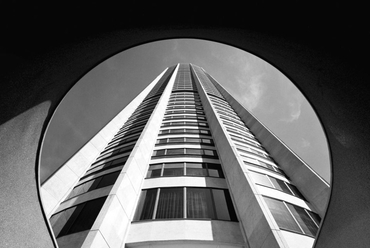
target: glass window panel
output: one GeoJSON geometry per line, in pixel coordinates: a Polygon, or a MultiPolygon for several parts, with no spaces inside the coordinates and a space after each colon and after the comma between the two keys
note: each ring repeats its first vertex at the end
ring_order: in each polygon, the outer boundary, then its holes
{"type": "Polygon", "coordinates": [[[207,174],[206,165],[201,163],[186,163],[186,175],[191,176],[207,176],[207,174]]]}
{"type": "Polygon", "coordinates": [[[275,220],[280,228],[297,232],[301,232],[301,230],[296,222],[292,216],[283,202],[281,201],[270,198],[264,197],[265,201],[267,204],[275,220]]]}
{"type": "Polygon", "coordinates": [[[288,185],[291,190],[292,190],[294,195],[304,200],[306,199],[304,197],[301,193],[294,185],[290,184],[288,185]]]}
{"type": "Polygon", "coordinates": [[[224,191],[225,190],[213,189],[212,190],[213,196],[215,204],[217,219],[222,220],[231,220],[229,213],[229,212],[224,191]]]}
{"type": "Polygon", "coordinates": [[[151,178],[160,177],[161,175],[161,169],[159,169],[151,171],[151,175],[150,176],[151,178]]]}
{"type": "Polygon", "coordinates": [[[184,131],[184,129],[171,129],[170,132],[173,133],[183,133],[184,131]]]}
{"type": "Polygon", "coordinates": [[[127,161],[127,157],[122,157],[124,158],[118,158],[120,159],[113,160],[111,165],[115,165],[123,163],[127,161]]]}
{"type": "Polygon", "coordinates": [[[318,229],[318,228],[313,221],[309,216],[304,209],[294,205],[287,203],[288,208],[289,208],[293,215],[296,219],[306,235],[315,236],[318,229]]]}
{"type": "Polygon", "coordinates": [[[134,145],[129,145],[131,146],[121,148],[121,149],[118,151],[123,152],[129,151],[133,149],[134,145]]]}
{"type": "Polygon", "coordinates": [[[206,155],[211,156],[215,156],[216,154],[217,153],[213,150],[206,150],[205,148],[204,153],[206,155]]]}
{"type": "Polygon", "coordinates": [[[201,139],[197,138],[186,138],[186,142],[199,143],[200,143],[201,139]]]}
{"type": "Polygon", "coordinates": [[[118,172],[111,173],[103,176],[100,181],[96,187],[96,189],[105,187],[111,185],[113,185],[117,179],[120,173],[120,171],[116,171],[118,172]]]}
{"type": "Polygon", "coordinates": [[[210,189],[202,188],[187,188],[187,218],[208,219],[215,219],[215,212],[213,206],[212,200],[211,193],[210,189]]]}
{"type": "Polygon", "coordinates": [[[185,131],[188,133],[198,133],[198,130],[196,129],[186,129],[185,131]]]}
{"type": "Polygon", "coordinates": [[[271,170],[274,170],[272,165],[259,161],[259,164],[262,166],[271,170]]]}
{"type": "Polygon", "coordinates": [[[209,139],[202,139],[202,143],[212,144],[211,143],[213,142],[209,139]]]}
{"type": "Polygon", "coordinates": [[[222,170],[220,165],[216,164],[207,164],[208,168],[208,170],[209,176],[214,177],[224,177],[223,174],[222,170]]]}
{"type": "Polygon", "coordinates": [[[167,139],[159,139],[158,141],[157,139],[157,144],[162,144],[167,143],[167,139]]]}
{"type": "Polygon", "coordinates": [[[106,197],[102,197],[85,203],[81,211],[69,229],[66,233],[67,234],[75,233],[78,232],[90,229],[95,221],[95,220],[99,213],[105,201],[106,197]]]}
{"type": "Polygon", "coordinates": [[[164,167],[163,176],[183,176],[184,174],[184,163],[168,163],[170,164],[165,164],[164,167]]]}
{"type": "Polygon", "coordinates": [[[148,189],[150,190],[146,190],[142,191],[137,209],[134,220],[144,220],[151,219],[153,218],[153,214],[155,203],[157,193],[157,189],[148,189]]]}
{"type": "Polygon", "coordinates": [[[169,142],[173,143],[184,142],[184,138],[169,138],[169,142]]]}
{"type": "Polygon", "coordinates": [[[147,175],[148,178],[160,177],[161,175],[162,164],[157,164],[155,165],[150,165],[147,175]]]}
{"type": "Polygon", "coordinates": [[[184,154],[184,149],[182,148],[180,149],[167,149],[167,151],[166,155],[177,155],[184,154]]]}
{"type": "Polygon", "coordinates": [[[287,186],[282,180],[276,179],[272,177],[270,177],[271,180],[275,188],[289,194],[292,194],[288,187],[287,186]]]}
{"type": "Polygon", "coordinates": [[[156,150],[153,152],[153,156],[160,156],[165,155],[165,149],[161,149],[163,150],[156,150]]]}
{"type": "Polygon", "coordinates": [[[61,231],[66,224],[68,220],[69,220],[71,216],[75,211],[77,207],[76,205],[75,207],[69,208],[54,215],[50,218],[50,223],[52,227],[55,237],[58,237],[61,231]]]}
{"type": "Polygon", "coordinates": [[[250,171],[250,174],[252,178],[255,182],[257,184],[258,184],[272,188],[273,188],[273,186],[269,180],[266,175],[258,173],[257,173],[250,171]]]}
{"type": "Polygon", "coordinates": [[[195,149],[187,148],[186,150],[186,154],[195,155],[202,155],[203,153],[203,151],[199,149],[195,149]]]}
{"type": "Polygon", "coordinates": [[[307,210],[305,211],[308,212],[308,213],[313,219],[317,226],[319,226],[321,222],[321,219],[319,215],[311,211],[307,210]]]}
{"type": "Polygon", "coordinates": [[[72,191],[68,197],[68,199],[69,199],[75,196],[88,192],[90,190],[91,190],[95,189],[99,182],[101,178],[95,178],[95,179],[88,181],[80,185],[75,187],[72,191]]]}
{"type": "Polygon", "coordinates": [[[180,218],[184,218],[183,211],[183,204],[184,199],[183,192],[184,188],[161,188],[158,203],[156,215],[156,219],[180,218]]]}

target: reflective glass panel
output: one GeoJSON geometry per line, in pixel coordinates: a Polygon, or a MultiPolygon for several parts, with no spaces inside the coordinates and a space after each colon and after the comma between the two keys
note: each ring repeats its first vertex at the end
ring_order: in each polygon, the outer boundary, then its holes
{"type": "Polygon", "coordinates": [[[148,178],[160,177],[161,175],[162,164],[158,164],[156,165],[150,165],[147,175],[148,178]]]}
{"type": "Polygon", "coordinates": [[[184,188],[161,188],[158,203],[156,215],[156,219],[180,218],[184,217],[183,213],[184,199],[183,192],[184,188]]]}
{"type": "Polygon", "coordinates": [[[297,232],[301,232],[301,230],[296,222],[292,216],[283,202],[281,201],[270,198],[264,197],[265,201],[267,204],[275,220],[280,228],[297,232]]]}
{"type": "Polygon", "coordinates": [[[180,149],[168,149],[166,155],[177,155],[184,154],[184,149],[182,148],[180,149]]]}
{"type": "Polygon", "coordinates": [[[287,205],[294,216],[300,225],[303,230],[305,234],[307,234],[311,236],[315,236],[317,232],[318,228],[313,221],[309,216],[304,209],[294,205],[287,203],[287,205]]]}
{"type": "Polygon", "coordinates": [[[272,177],[270,177],[271,180],[276,189],[277,189],[289,194],[293,194],[292,193],[287,186],[282,180],[276,179],[272,177]]]}
{"type": "Polygon", "coordinates": [[[186,175],[191,176],[207,176],[207,174],[206,165],[201,163],[186,163],[186,175]]]}
{"type": "Polygon", "coordinates": [[[211,193],[210,189],[194,188],[187,188],[187,218],[208,219],[215,219],[215,214],[213,205],[212,200],[211,193]]]}
{"type": "Polygon", "coordinates": [[[163,176],[183,176],[184,174],[184,163],[168,163],[164,164],[163,176]]]}

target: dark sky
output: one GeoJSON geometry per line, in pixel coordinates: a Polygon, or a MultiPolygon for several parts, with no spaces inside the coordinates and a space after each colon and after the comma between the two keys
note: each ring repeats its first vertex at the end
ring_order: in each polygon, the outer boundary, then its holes
{"type": "Polygon", "coordinates": [[[43,145],[40,164],[41,168],[40,172],[42,181],[57,168],[64,163],[103,127],[167,67],[180,63],[192,63],[203,68],[210,74],[256,117],[327,181],[330,182],[330,166],[327,142],[318,119],[307,101],[288,78],[268,63],[249,53],[223,44],[199,40],[185,39],[175,39],[155,42],[135,47],[114,56],[99,65],[84,76],[71,90],[63,100],[55,112],[47,131],[43,145]]]}

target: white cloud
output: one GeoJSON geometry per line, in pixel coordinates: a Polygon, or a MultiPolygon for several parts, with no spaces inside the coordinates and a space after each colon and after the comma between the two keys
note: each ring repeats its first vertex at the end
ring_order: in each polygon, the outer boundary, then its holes
{"type": "Polygon", "coordinates": [[[244,106],[250,110],[251,110],[255,109],[258,105],[264,92],[265,87],[262,80],[263,74],[259,74],[261,75],[255,75],[253,76],[247,81],[240,79],[240,78],[236,80],[242,93],[242,99],[244,106]]]}
{"type": "Polygon", "coordinates": [[[301,109],[303,98],[304,97],[299,94],[294,94],[289,100],[288,102],[289,116],[281,119],[281,121],[290,122],[292,122],[298,120],[301,114],[301,109]]]}

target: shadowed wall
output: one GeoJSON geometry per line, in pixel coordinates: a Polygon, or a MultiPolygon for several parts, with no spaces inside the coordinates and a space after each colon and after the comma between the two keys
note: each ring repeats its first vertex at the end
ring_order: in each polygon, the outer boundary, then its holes
{"type": "Polygon", "coordinates": [[[146,42],[168,38],[200,38],[229,44],[250,52],[264,59],[282,71],[302,92],[314,108],[321,121],[329,142],[332,159],[332,193],[327,213],[324,219],[315,247],[366,247],[370,242],[369,232],[370,213],[368,209],[370,202],[370,143],[368,106],[370,106],[368,90],[369,70],[362,60],[369,55],[365,29],[361,29],[361,22],[337,22],[332,19],[328,23],[313,12],[306,16],[299,12],[289,16],[289,20],[276,19],[268,23],[240,10],[229,18],[222,18],[229,9],[223,9],[222,14],[216,15],[199,8],[189,9],[185,12],[171,13],[163,11],[143,10],[135,6],[127,6],[117,14],[109,12],[107,25],[103,9],[99,8],[87,17],[83,15],[85,7],[77,8],[76,12],[58,14],[52,11],[44,12],[36,7],[28,9],[11,8],[8,21],[21,18],[21,23],[12,22],[5,27],[1,48],[2,60],[0,119],[0,164],[1,168],[0,215],[0,247],[53,247],[53,240],[41,207],[38,190],[38,153],[45,128],[59,102],[71,87],[86,73],[102,61],[123,50],[146,42]],[[52,28],[46,27],[46,23],[53,24],[52,28]]]}

